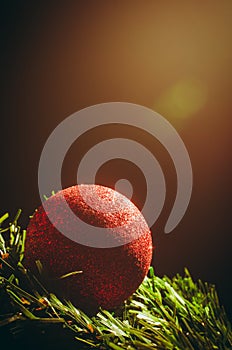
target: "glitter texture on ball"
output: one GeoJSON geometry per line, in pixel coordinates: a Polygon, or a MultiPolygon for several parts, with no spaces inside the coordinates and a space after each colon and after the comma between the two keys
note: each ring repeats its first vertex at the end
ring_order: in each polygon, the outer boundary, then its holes
{"type": "Polygon", "coordinates": [[[152,255],[152,239],[150,230],[143,216],[135,205],[123,195],[112,189],[100,185],[77,185],[65,189],[50,197],[46,202],[46,210],[54,210],[56,219],[69,223],[71,214],[67,211],[62,212],[61,197],[65,199],[74,214],[87,223],[96,227],[115,228],[119,236],[128,234],[123,227],[126,223],[130,223],[130,227],[139,233],[138,238],[126,244],[111,248],[95,248],[75,242],[59,232],[55,226],[51,223],[42,205],[36,210],[28,225],[24,265],[37,275],[36,261],[40,260],[47,277],[43,277],[46,286],[60,297],[70,301],[76,306],[92,313],[100,307],[110,309],[120,306],[140,285],[147,273],[151,263],[152,255]],[[61,279],[60,277],[74,271],[82,271],[82,273],[71,275],[61,279]],[[109,216],[103,209],[109,207],[109,202],[113,206],[109,216]],[[82,197],[89,199],[86,204],[82,197]],[[87,203],[94,203],[94,208],[87,203]],[[80,195],[80,186],[81,192],[85,196],[80,195]]]}

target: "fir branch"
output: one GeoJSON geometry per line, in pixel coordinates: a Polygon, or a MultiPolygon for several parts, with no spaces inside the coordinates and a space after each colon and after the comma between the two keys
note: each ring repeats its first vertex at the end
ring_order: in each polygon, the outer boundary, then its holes
{"type": "MultiPolygon", "coordinates": [[[[152,266],[148,275],[138,289],[124,304],[121,309],[114,312],[100,309],[94,317],[90,317],[69,302],[60,301],[53,293],[49,293],[46,289],[22,264],[25,246],[26,232],[18,226],[18,221],[21,211],[19,211],[12,222],[4,229],[2,225],[8,218],[7,214],[0,218],[0,327],[1,341],[6,335],[6,329],[14,339],[15,336],[28,337],[26,330],[30,327],[30,332],[36,329],[47,334],[52,334],[52,329],[56,330],[55,340],[57,333],[57,327],[59,327],[59,334],[69,341],[75,341],[79,350],[82,343],[84,349],[92,349],[135,350],[142,349],[210,350],[214,349],[227,350],[232,349],[232,334],[231,327],[224,309],[220,304],[215,286],[201,281],[194,282],[187,268],[183,277],[177,275],[171,279],[166,276],[162,278],[155,276],[152,266]],[[10,234],[10,240],[5,239],[6,234],[10,234]]],[[[75,271],[60,277],[67,278],[73,274],[81,273],[81,271],[75,271]]],[[[39,270],[43,270],[40,262],[36,262],[39,270]]]]}

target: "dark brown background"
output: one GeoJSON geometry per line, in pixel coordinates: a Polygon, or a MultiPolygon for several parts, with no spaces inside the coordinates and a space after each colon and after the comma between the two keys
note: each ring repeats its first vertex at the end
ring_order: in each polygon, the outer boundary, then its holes
{"type": "MultiPolygon", "coordinates": [[[[200,278],[216,283],[221,298],[231,316],[232,279],[231,274],[231,240],[229,207],[231,183],[230,164],[231,101],[232,80],[231,75],[232,43],[231,27],[232,1],[134,1],[48,1],[1,1],[1,128],[0,132],[1,156],[0,214],[8,211],[13,215],[20,206],[24,211],[21,225],[27,225],[29,215],[40,203],[37,185],[37,170],[40,154],[47,138],[57,124],[76,111],[97,103],[115,101],[125,101],[144,105],[159,112],[170,121],[180,134],[190,154],[194,176],[193,195],[187,212],[182,221],[170,235],[164,235],[163,229],[175,197],[176,184],[175,173],[171,160],[161,145],[147,134],[132,127],[108,127],[91,130],[73,145],[65,160],[63,172],[63,185],[68,186],[74,183],[78,162],[88,149],[101,140],[111,137],[127,137],[139,141],[154,153],[162,166],[168,186],[166,203],[161,216],[152,229],[155,248],[154,263],[157,275],[182,273],[185,266],[189,268],[195,279],[200,278]]],[[[130,179],[134,186],[134,201],[140,208],[144,202],[146,187],[142,173],[131,162],[111,161],[100,169],[97,176],[97,182],[113,187],[116,180],[122,177],[130,179]]]]}

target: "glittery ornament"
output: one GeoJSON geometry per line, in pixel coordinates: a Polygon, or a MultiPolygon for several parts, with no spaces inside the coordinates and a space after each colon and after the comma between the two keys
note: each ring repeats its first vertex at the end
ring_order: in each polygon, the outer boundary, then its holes
{"type": "Polygon", "coordinates": [[[152,242],[151,233],[143,216],[134,204],[123,195],[109,188],[98,185],[76,185],[63,190],[52,196],[46,202],[46,213],[42,205],[36,210],[28,225],[24,264],[33,272],[37,273],[35,261],[40,259],[47,276],[45,282],[48,288],[56,292],[59,296],[70,300],[77,306],[86,311],[95,311],[99,306],[110,309],[120,306],[140,285],[148,271],[152,256],[152,242]],[[55,222],[71,223],[70,211],[64,210],[61,204],[64,197],[72,212],[84,222],[90,224],[94,227],[101,227],[106,228],[106,235],[110,233],[109,229],[113,228],[117,235],[116,239],[124,238],[133,231],[137,234],[136,238],[125,244],[109,248],[97,248],[84,245],[72,240],[62,233],[54,226],[55,222]],[[47,215],[48,211],[53,213],[53,225],[47,215]],[[75,271],[82,271],[82,273],[66,275],[75,271]],[[65,275],[67,277],[59,278],[65,275]]]}

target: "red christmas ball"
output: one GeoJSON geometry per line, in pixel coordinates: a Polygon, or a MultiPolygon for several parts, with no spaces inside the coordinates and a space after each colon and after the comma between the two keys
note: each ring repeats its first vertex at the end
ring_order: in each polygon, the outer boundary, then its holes
{"type": "Polygon", "coordinates": [[[28,225],[25,255],[25,264],[32,272],[37,273],[35,261],[40,260],[48,277],[46,281],[47,287],[52,288],[59,296],[70,300],[78,307],[86,311],[94,311],[100,306],[104,308],[111,309],[121,305],[140,285],[148,271],[152,256],[152,240],[149,228],[143,216],[135,205],[123,195],[109,188],[98,185],[76,185],[63,190],[52,196],[46,202],[46,206],[40,206],[35,212],[28,225]],[[136,232],[136,238],[122,245],[106,248],[98,248],[78,243],[62,233],[56,227],[56,223],[69,223],[72,219],[69,210],[64,210],[62,203],[64,197],[72,212],[83,221],[95,227],[97,236],[97,227],[106,228],[106,235],[109,235],[109,229],[113,229],[118,238],[124,239],[132,232],[136,232]],[[82,273],[73,275],[60,279],[60,277],[73,271],[82,271],[82,273]],[[53,224],[49,219],[49,212],[53,215],[53,224]]]}

